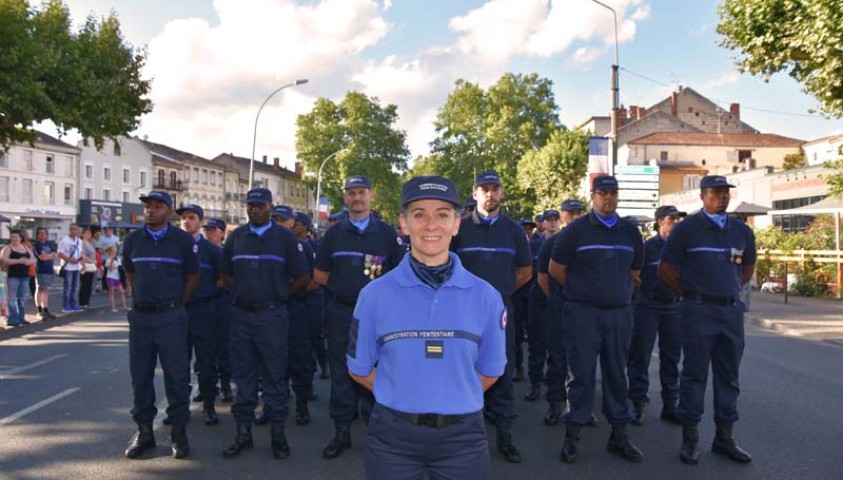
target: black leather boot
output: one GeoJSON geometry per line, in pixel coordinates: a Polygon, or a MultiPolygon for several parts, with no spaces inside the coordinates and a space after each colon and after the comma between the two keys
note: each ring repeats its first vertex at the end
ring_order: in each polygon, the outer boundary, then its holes
{"type": "Polygon", "coordinates": [[[332,459],[337,457],[341,454],[343,450],[351,447],[351,440],[350,427],[337,427],[336,429],[335,436],[327,446],[323,449],[323,457],[327,459],[332,459]]]}
{"type": "Polygon", "coordinates": [[[674,424],[681,425],[681,420],[676,410],[676,404],[665,403],[662,410],[660,415],[661,419],[674,424]]]}
{"type": "Polygon", "coordinates": [[[329,374],[327,360],[320,360],[319,363],[320,374],[319,378],[322,379],[327,379],[329,378],[329,374]]]}
{"type": "Polygon", "coordinates": [[[178,459],[184,459],[189,455],[190,449],[188,439],[186,432],[186,425],[174,425],[171,430],[172,448],[172,457],[178,459]]]}
{"type": "Polygon", "coordinates": [[[171,417],[167,416],[166,415],[162,422],[164,426],[165,425],[170,426],[173,424],[173,421],[171,417]]]}
{"type": "Polygon", "coordinates": [[[596,415],[592,413],[589,420],[587,424],[587,426],[592,427],[597,427],[599,424],[599,420],[596,415]]]}
{"type": "Polygon", "coordinates": [[[297,402],[296,408],[296,412],[295,421],[297,425],[306,425],[311,422],[311,418],[307,402],[297,402]]]}
{"type": "Polygon", "coordinates": [[[290,455],[290,450],[285,433],[285,427],[283,423],[273,423],[271,426],[271,445],[273,456],[277,459],[287,459],[290,455]]]}
{"type": "Polygon", "coordinates": [[[683,425],[682,430],[682,442],[680,450],[680,462],[690,465],[697,465],[699,460],[699,451],[698,447],[699,437],[697,425],[683,425]]]}
{"type": "Polygon", "coordinates": [[[237,425],[237,432],[233,443],[226,448],[222,453],[224,457],[229,458],[233,457],[240,453],[245,448],[250,448],[253,446],[253,442],[251,432],[251,427],[248,425],[237,425]]]}
{"type": "Polygon", "coordinates": [[[631,423],[636,426],[641,426],[644,422],[645,412],[645,408],[646,404],[642,401],[634,401],[633,403],[631,423]]]}
{"type": "Polygon", "coordinates": [[[233,402],[233,396],[231,387],[229,383],[222,383],[220,390],[220,395],[222,403],[229,403],[233,402]]]}
{"type": "Polygon", "coordinates": [[[515,373],[512,378],[512,382],[516,383],[521,382],[524,378],[524,368],[522,367],[517,367],[515,373]]]}
{"type": "Polygon", "coordinates": [[[634,462],[638,462],[642,460],[643,456],[642,452],[629,441],[627,430],[625,425],[616,425],[618,426],[613,426],[607,446],[607,450],[618,455],[626,460],[634,462]]]}
{"type": "Polygon", "coordinates": [[[133,459],[137,459],[147,450],[155,448],[156,446],[152,425],[148,424],[149,425],[139,425],[138,430],[124,452],[126,458],[133,459]]]}
{"type": "Polygon", "coordinates": [[[522,459],[520,451],[513,441],[511,432],[509,428],[499,428],[497,431],[497,439],[496,443],[498,451],[501,452],[510,463],[520,463],[522,459]]]}
{"type": "Polygon", "coordinates": [[[533,401],[537,400],[540,396],[541,390],[541,384],[535,384],[530,386],[530,387],[524,396],[524,399],[528,401],[533,401]]]}
{"type": "Polygon", "coordinates": [[[544,424],[548,426],[553,426],[558,424],[562,414],[562,404],[552,404],[548,406],[548,409],[544,417],[544,424]]]}
{"type": "Polygon", "coordinates": [[[561,460],[565,463],[573,463],[576,461],[578,452],[578,444],[580,437],[580,427],[569,425],[566,428],[565,440],[560,454],[561,460]]]}
{"type": "Polygon", "coordinates": [[[219,423],[219,419],[215,410],[214,400],[208,401],[207,400],[204,402],[203,413],[204,423],[207,425],[215,425],[219,423]]]}
{"type": "Polygon", "coordinates": [[[259,414],[255,416],[254,424],[258,426],[261,426],[266,424],[269,422],[269,418],[268,418],[266,405],[264,405],[259,414]]]}
{"type": "Polygon", "coordinates": [[[732,436],[732,424],[718,424],[716,427],[716,433],[715,438],[712,444],[712,452],[716,454],[724,455],[736,462],[741,463],[748,463],[752,461],[751,455],[739,447],[734,440],[732,436]]]}

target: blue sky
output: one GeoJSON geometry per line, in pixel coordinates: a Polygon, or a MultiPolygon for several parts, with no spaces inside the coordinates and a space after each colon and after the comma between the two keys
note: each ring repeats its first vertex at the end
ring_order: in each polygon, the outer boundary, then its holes
{"type": "MultiPolygon", "coordinates": [[[[506,72],[537,73],[553,80],[561,118],[566,125],[575,126],[593,115],[607,115],[610,107],[609,70],[614,54],[611,13],[588,0],[226,0],[206,1],[66,0],[75,18],[116,10],[128,42],[148,49],[147,75],[154,79],[151,96],[156,106],[136,133],[210,158],[223,151],[249,156],[255,112],[267,93],[295,78],[310,78],[309,84],[283,91],[260,115],[257,156],[279,157],[290,167],[295,157],[294,134],[295,115],[307,112],[316,98],[324,96],[338,101],[347,90],[360,90],[398,106],[401,127],[408,132],[408,143],[414,155],[424,154],[433,134],[432,119],[458,77],[489,85],[506,72]]],[[[785,74],[769,82],[737,72],[730,58],[734,53],[718,46],[716,0],[603,0],[617,8],[620,25],[621,103],[648,106],[667,96],[675,83],[689,86],[726,107],[733,101],[742,104],[742,119],[759,130],[809,140],[843,131],[843,121],[807,115],[816,102],[785,74]]]]}

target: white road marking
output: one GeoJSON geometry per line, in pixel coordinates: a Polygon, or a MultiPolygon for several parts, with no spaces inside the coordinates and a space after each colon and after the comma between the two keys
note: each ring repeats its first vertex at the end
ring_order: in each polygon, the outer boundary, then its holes
{"type": "Polygon", "coordinates": [[[60,393],[26,408],[0,420],[0,428],[19,419],[44,407],[74,393],[80,390],[80,387],[75,387],[66,390],[60,393]]]}
{"type": "Polygon", "coordinates": [[[66,357],[69,354],[57,354],[59,355],[52,356],[32,364],[3,371],[0,371],[0,380],[4,380],[23,372],[40,366],[53,361],[66,357]]]}

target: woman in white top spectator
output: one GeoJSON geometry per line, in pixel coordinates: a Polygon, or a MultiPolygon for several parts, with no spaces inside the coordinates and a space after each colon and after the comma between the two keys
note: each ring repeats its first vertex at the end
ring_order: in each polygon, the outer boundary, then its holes
{"type": "Polygon", "coordinates": [[[89,227],[82,230],[82,249],[83,261],[80,273],[79,307],[83,309],[90,309],[90,300],[97,271],[96,260],[96,252],[94,244],[92,241],[92,233],[89,227]]]}
{"type": "Polygon", "coordinates": [[[12,230],[10,234],[10,243],[0,251],[0,260],[8,275],[9,307],[9,314],[6,321],[6,326],[16,326],[28,324],[25,318],[24,304],[29,281],[29,268],[36,262],[34,253],[22,243],[20,230],[12,230]]]}

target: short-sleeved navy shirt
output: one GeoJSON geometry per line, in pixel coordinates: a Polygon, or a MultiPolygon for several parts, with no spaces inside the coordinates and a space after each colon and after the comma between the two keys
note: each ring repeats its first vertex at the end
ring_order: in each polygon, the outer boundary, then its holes
{"type": "Polygon", "coordinates": [[[42,253],[51,254],[57,252],[57,246],[49,242],[41,242],[35,241],[33,244],[33,248],[36,259],[36,273],[41,274],[55,274],[54,269],[54,260],[49,260],[43,261],[39,258],[42,253]]]}
{"type": "Polygon", "coordinates": [[[645,260],[644,265],[641,271],[641,286],[640,290],[642,294],[639,298],[640,301],[647,302],[650,294],[653,294],[664,297],[676,294],[662,281],[658,275],[658,268],[660,261],[661,253],[666,241],[663,237],[658,234],[645,241],[645,260]]]}
{"type": "Polygon", "coordinates": [[[371,216],[369,225],[362,233],[347,220],[341,221],[329,228],[323,237],[316,256],[315,268],[330,273],[327,288],[331,293],[349,297],[356,297],[362,289],[366,285],[374,278],[381,276],[398,265],[405,254],[403,243],[393,227],[371,216]]]}
{"type": "Polygon", "coordinates": [[[522,227],[516,222],[502,213],[491,225],[480,220],[479,213],[475,211],[462,218],[458,235],[451,241],[451,250],[457,254],[467,270],[491,284],[504,297],[510,297],[515,291],[516,269],[532,266],[532,257],[527,237],[522,227]]]}
{"type": "Polygon", "coordinates": [[[126,272],[134,274],[132,291],[134,302],[138,304],[156,304],[182,300],[186,276],[199,273],[199,264],[198,247],[190,234],[172,226],[168,226],[160,240],[155,240],[144,227],[131,233],[125,238],[123,250],[123,265],[126,272]]]}
{"type": "Polygon", "coordinates": [[[662,251],[661,261],[678,267],[680,283],[684,292],[694,292],[703,294],[724,296],[737,295],[742,286],[742,267],[754,265],[756,261],[756,248],[754,232],[737,218],[728,218],[725,229],[721,229],[701,211],[688,217],[673,228],[662,251]]]}
{"type": "Polygon", "coordinates": [[[615,308],[625,306],[631,303],[634,288],[630,271],[641,270],[644,258],[642,236],[635,225],[620,218],[611,229],[606,226],[592,212],[573,222],[558,234],[553,246],[551,254],[552,260],[567,267],[566,282],[564,286],[564,296],[566,300],[593,305],[604,308],[615,308]]]}
{"type": "Polygon", "coordinates": [[[292,280],[308,275],[308,265],[302,244],[289,229],[270,222],[270,228],[259,236],[251,230],[249,224],[240,226],[227,237],[223,248],[222,263],[222,273],[233,278],[231,292],[237,301],[249,304],[261,304],[287,301],[289,297],[289,286],[292,280]]]}
{"type": "Polygon", "coordinates": [[[197,241],[200,269],[199,284],[196,291],[190,301],[204,300],[217,295],[217,280],[220,276],[221,272],[221,249],[204,238],[200,237],[197,241]]]}

